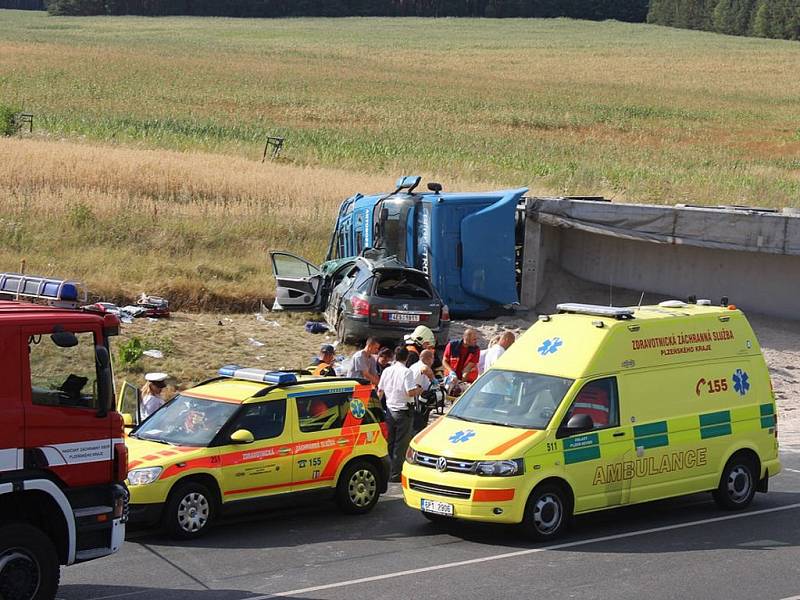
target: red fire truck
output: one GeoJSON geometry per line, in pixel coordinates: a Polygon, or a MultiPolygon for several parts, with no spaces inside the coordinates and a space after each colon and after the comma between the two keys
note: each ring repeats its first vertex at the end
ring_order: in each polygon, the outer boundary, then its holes
{"type": "Polygon", "coordinates": [[[0,273],[0,598],[7,600],[52,599],[56,594],[61,566],[94,559],[116,552],[124,540],[128,493],[124,486],[127,468],[127,452],[123,442],[123,419],[115,410],[109,338],[119,332],[119,318],[110,314],[99,314],[77,308],[87,295],[76,282],[0,273]],[[42,305],[28,300],[46,301],[42,305]]]}

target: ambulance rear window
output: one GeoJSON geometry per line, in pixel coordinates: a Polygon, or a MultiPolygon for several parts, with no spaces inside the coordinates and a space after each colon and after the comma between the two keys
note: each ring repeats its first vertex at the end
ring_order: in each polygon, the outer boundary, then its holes
{"type": "Polygon", "coordinates": [[[466,391],[449,412],[450,417],[472,422],[487,423],[527,429],[545,429],[574,380],[538,374],[491,369],[466,391]]]}

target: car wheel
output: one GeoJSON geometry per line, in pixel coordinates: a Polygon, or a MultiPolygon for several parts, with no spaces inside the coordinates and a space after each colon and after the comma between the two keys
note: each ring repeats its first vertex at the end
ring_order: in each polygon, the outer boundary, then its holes
{"type": "Polygon", "coordinates": [[[39,529],[26,523],[14,523],[0,527],[0,598],[7,600],[49,600],[55,597],[60,577],[60,567],[56,549],[52,541],[39,529]]]}
{"type": "Polygon", "coordinates": [[[372,464],[366,461],[359,460],[348,465],[341,474],[337,485],[336,496],[337,503],[342,511],[349,514],[363,514],[369,512],[377,503],[379,496],[379,476],[377,468],[372,464]]]}
{"type": "Polygon", "coordinates": [[[163,522],[164,529],[173,537],[181,539],[189,539],[199,537],[207,532],[216,515],[216,501],[214,496],[207,486],[197,482],[188,482],[179,485],[172,491],[165,507],[163,522]]]}
{"type": "Polygon", "coordinates": [[[756,491],[757,480],[756,467],[753,459],[745,454],[737,454],[730,458],[723,470],[718,487],[712,494],[715,501],[720,508],[727,510],[738,510],[747,507],[752,501],[756,491]]]}
{"type": "Polygon", "coordinates": [[[523,529],[528,537],[539,541],[555,539],[563,532],[569,520],[571,511],[564,492],[560,486],[553,484],[543,484],[534,489],[527,501],[522,524],[523,529]]]}

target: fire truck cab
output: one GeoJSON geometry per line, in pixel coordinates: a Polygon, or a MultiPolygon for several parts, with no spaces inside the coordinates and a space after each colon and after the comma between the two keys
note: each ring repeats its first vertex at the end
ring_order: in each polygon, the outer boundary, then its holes
{"type": "Polygon", "coordinates": [[[98,314],[77,308],[86,295],[76,282],[0,273],[0,471],[0,597],[7,599],[43,599],[55,597],[61,566],[94,559],[118,551],[124,539],[128,494],[123,484],[127,470],[127,452],[123,442],[123,419],[115,410],[109,338],[119,332],[119,318],[110,314],[98,314]],[[45,305],[20,300],[45,300],[45,305]]]}

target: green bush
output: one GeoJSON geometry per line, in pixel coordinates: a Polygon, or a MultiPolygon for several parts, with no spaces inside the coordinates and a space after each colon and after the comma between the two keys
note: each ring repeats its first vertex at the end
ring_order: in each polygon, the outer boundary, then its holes
{"type": "Polygon", "coordinates": [[[15,122],[15,115],[20,112],[18,108],[6,105],[0,104],[0,135],[9,136],[14,134],[17,129],[15,122]]]}
{"type": "Polygon", "coordinates": [[[122,368],[127,368],[133,365],[140,360],[143,355],[144,348],[141,339],[134,336],[119,347],[119,363],[122,368]]]}

